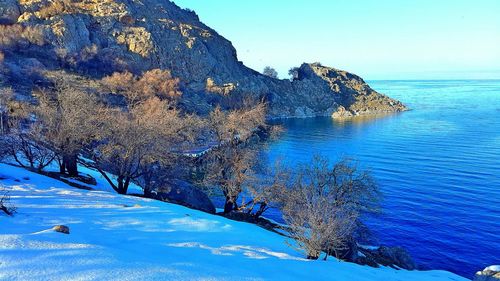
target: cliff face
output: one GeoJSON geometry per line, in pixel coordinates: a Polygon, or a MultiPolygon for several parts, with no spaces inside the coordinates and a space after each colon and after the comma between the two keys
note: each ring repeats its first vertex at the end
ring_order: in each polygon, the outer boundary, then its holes
{"type": "Polygon", "coordinates": [[[119,0],[18,0],[0,0],[0,23],[5,24],[2,36],[15,37],[15,42],[2,42],[2,51],[5,56],[1,79],[19,89],[27,89],[26,85],[19,85],[27,75],[35,70],[65,70],[79,73],[85,76],[98,78],[115,71],[125,69],[137,73],[154,68],[170,69],[173,75],[182,79],[184,94],[182,104],[189,109],[206,113],[216,104],[229,97],[248,97],[269,101],[270,117],[332,116],[337,117],[385,112],[394,112],[406,110],[401,103],[375,92],[359,77],[349,73],[315,64],[305,64],[300,67],[294,81],[273,79],[248,68],[238,61],[236,51],[230,42],[202,23],[194,12],[181,9],[172,2],[164,0],[143,0],[139,1],[119,0]],[[4,34],[12,33],[12,29],[18,31],[16,36],[4,34]]]}

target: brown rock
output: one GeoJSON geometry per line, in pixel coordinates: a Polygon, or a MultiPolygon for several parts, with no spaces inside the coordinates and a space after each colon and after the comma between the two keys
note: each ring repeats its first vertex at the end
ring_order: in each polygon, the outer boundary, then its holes
{"type": "Polygon", "coordinates": [[[68,227],[64,225],[58,225],[51,228],[56,232],[57,232],[65,234],[70,234],[70,232],[69,227],[68,227]]]}

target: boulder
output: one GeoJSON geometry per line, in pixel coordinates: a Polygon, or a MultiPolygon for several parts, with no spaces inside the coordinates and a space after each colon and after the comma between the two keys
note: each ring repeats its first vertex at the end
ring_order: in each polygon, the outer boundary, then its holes
{"type": "Polygon", "coordinates": [[[18,5],[18,1],[14,0],[0,0],[0,24],[16,24],[20,15],[20,10],[18,5]]]}
{"type": "Polygon", "coordinates": [[[495,265],[485,268],[484,270],[480,271],[475,274],[474,281],[500,281],[500,265],[495,265]]]}
{"type": "Polygon", "coordinates": [[[348,239],[350,240],[346,243],[346,247],[343,249],[338,250],[329,252],[329,255],[345,261],[351,262],[355,262],[358,255],[358,246],[355,240],[353,239],[348,239]]]}
{"type": "Polygon", "coordinates": [[[343,119],[351,117],[353,117],[353,116],[352,112],[346,110],[343,106],[339,106],[336,111],[332,114],[332,117],[335,119],[343,119]]]}
{"type": "Polygon", "coordinates": [[[369,266],[378,267],[378,265],[387,266],[409,270],[416,270],[417,266],[413,259],[410,255],[407,250],[401,247],[393,247],[381,246],[375,249],[359,247],[359,253],[355,260],[356,263],[369,266]]]}
{"type": "Polygon", "coordinates": [[[212,202],[208,196],[202,191],[198,188],[187,182],[179,180],[174,180],[169,183],[156,192],[153,196],[155,199],[167,202],[183,205],[190,208],[213,214],[215,214],[216,210],[212,202]]]}
{"type": "Polygon", "coordinates": [[[68,227],[64,225],[57,225],[52,228],[53,231],[65,234],[70,234],[70,230],[69,227],[68,227]]]}

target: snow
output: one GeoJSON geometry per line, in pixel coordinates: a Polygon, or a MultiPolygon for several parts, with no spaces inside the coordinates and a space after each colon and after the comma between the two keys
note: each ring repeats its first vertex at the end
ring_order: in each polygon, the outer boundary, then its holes
{"type": "Polygon", "coordinates": [[[487,271],[500,272],[500,265],[494,265],[490,266],[484,269],[486,270],[483,271],[487,271]]]}
{"type": "MultiPolygon", "coordinates": [[[[76,189],[56,180],[32,173],[23,169],[0,163],[0,181],[0,186],[8,190],[13,204],[19,209],[15,217],[0,216],[0,280],[224,280],[358,280],[362,281],[419,280],[432,281],[436,280],[461,281],[466,279],[445,271],[409,271],[386,268],[374,268],[333,260],[325,261],[310,261],[303,259],[303,255],[288,246],[284,237],[250,224],[230,220],[172,204],[116,194],[101,190],[90,191],[76,189]],[[54,225],[67,225],[70,229],[69,236],[50,230],[54,225]]],[[[108,184],[98,179],[97,189],[105,189],[108,184]]],[[[90,174],[94,171],[84,171],[90,174]]]]}

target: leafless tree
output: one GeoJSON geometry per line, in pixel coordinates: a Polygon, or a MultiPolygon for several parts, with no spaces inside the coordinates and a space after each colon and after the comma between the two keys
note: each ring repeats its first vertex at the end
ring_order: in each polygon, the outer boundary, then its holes
{"type": "Polygon", "coordinates": [[[277,189],[278,195],[284,218],[289,227],[289,234],[296,241],[298,248],[304,251],[309,259],[318,259],[322,251],[326,251],[325,260],[329,254],[345,250],[349,242],[358,230],[360,216],[368,212],[375,212],[379,211],[380,194],[376,185],[367,171],[359,171],[352,160],[342,160],[331,167],[330,163],[325,158],[315,157],[310,165],[299,168],[297,174],[287,186],[281,190],[277,189]]]}
{"type": "Polygon", "coordinates": [[[16,214],[16,208],[10,204],[10,197],[7,191],[1,190],[0,193],[0,211],[4,212],[6,215],[10,216],[14,215],[15,212],[16,214]]]}
{"type": "Polygon", "coordinates": [[[258,218],[271,208],[280,208],[278,203],[281,197],[280,192],[286,189],[286,187],[290,179],[291,172],[287,169],[283,167],[282,163],[277,162],[274,166],[265,171],[263,175],[255,179],[247,185],[245,194],[249,197],[248,201],[242,199],[242,203],[240,209],[244,210],[246,213],[251,214],[256,218],[258,218]]]}
{"type": "Polygon", "coordinates": [[[71,86],[70,83],[62,78],[55,82],[54,88],[37,91],[36,96],[38,99],[39,104],[32,109],[42,129],[40,131],[47,143],[48,148],[55,152],[58,158],[61,173],[66,173],[71,176],[78,176],[78,170],[77,159],[81,149],[95,139],[96,129],[100,120],[100,116],[103,111],[102,106],[98,104],[97,99],[89,93],[71,86]]]}
{"type": "Polygon", "coordinates": [[[269,66],[266,66],[263,70],[263,74],[272,78],[273,78],[277,79],[278,77],[278,72],[273,68],[269,66]]]}
{"type": "Polygon", "coordinates": [[[56,156],[51,150],[47,148],[47,143],[41,132],[42,128],[37,124],[33,124],[25,125],[20,122],[10,132],[10,133],[2,138],[2,143],[9,156],[11,156],[20,166],[40,172],[50,164],[54,160],[56,156]]]}
{"type": "Polygon", "coordinates": [[[109,183],[114,190],[121,194],[126,194],[131,182],[145,175],[153,165],[170,165],[182,151],[184,146],[192,142],[200,125],[200,119],[194,116],[182,114],[167,101],[163,101],[154,96],[144,101],[130,106],[128,110],[118,109],[109,109],[108,113],[101,116],[104,120],[103,125],[100,129],[99,144],[88,152],[93,160],[92,164],[86,161],[82,163],[97,169],[109,183]],[[116,175],[116,180],[110,177],[106,172],[116,175]]]}
{"type": "Polygon", "coordinates": [[[238,208],[237,203],[238,196],[244,190],[246,185],[254,179],[253,167],[255,163],[256,151],[251,145],[250,140],[258,128],[265,125],[265,105],[260,103],[255,106],[240,109],[229,112],[224,112],[218,107],[210,114],[209,127],[217,145],[209,153],[206,175],[205,180],[208,185],[213,185],[221,192],[225,199],[224,209],[224,213],[228,213],[238,208]]]}

